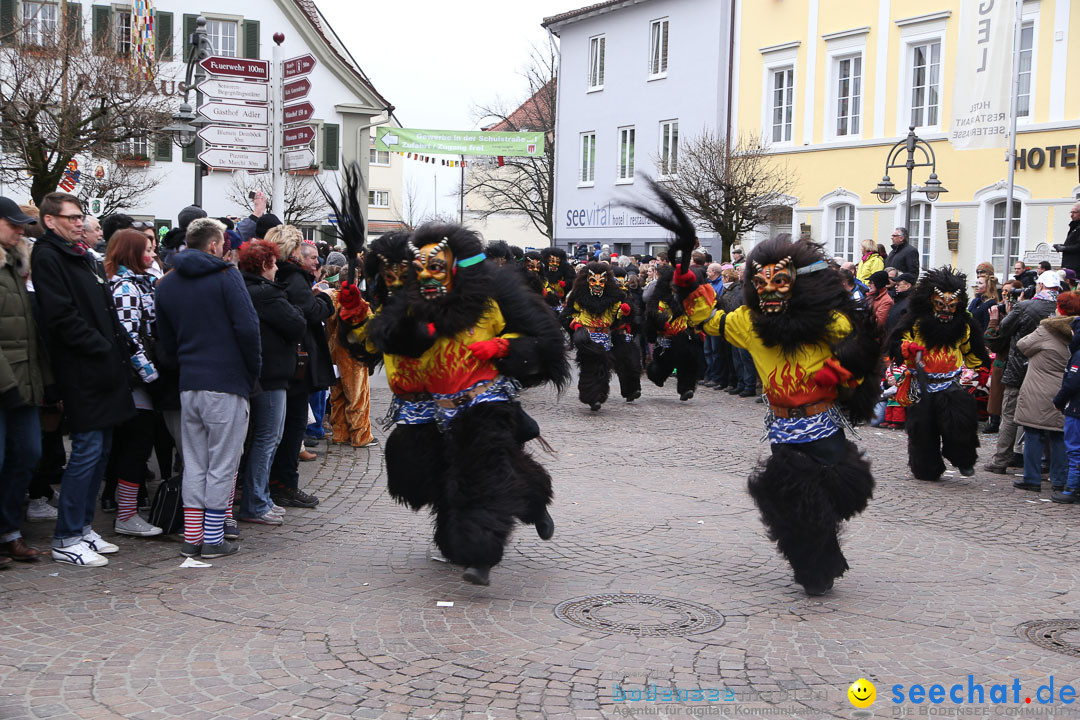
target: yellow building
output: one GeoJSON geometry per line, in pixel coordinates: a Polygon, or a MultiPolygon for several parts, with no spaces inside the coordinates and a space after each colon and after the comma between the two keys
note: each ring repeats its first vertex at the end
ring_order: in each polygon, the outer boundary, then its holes
{"type": "MultiPolygon", "coordinates": [[[[939,178],[949,192],[931,204],[923,194],[913,195],[911,234],[925,268],[951,263],[972,274],[977,263],[990,260],[1000,273],[1040,243],[1063,243],[1069,221],[1068,209],[1080,194],[1077,170],[1080,114],[1080,4],[1071,9],[1069,0],[1029,0],[1024,2],[1017,168],[1014,197],[1018,214],[1011,244],[1005,238],[1006,161],[1004,149],[957,151],[948,142],[961,0],[737,0],[732,95],[735,132],[760,134],[795,182],[789,208],[779,207],[758,236],[784,231],[807,232],[835,255],[858,261],[860,241],[869,237],[888,247],[892,228],[905,225],[906,170],[889,172],[901,194],[890,204],[881,204],[871,192],[882,178],[889,149],[907,135],[909,124],[934,150],[939,178]]],[[[923,185],[930,169],[915,169],[913,185],[923,185]]]]}

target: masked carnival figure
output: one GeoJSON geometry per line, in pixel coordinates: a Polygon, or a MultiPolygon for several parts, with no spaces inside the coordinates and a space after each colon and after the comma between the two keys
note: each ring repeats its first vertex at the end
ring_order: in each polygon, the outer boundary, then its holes
{"type": "Polygon", "coordinates": [[[571,335],[572,342],[577,352],[576,359],[579,369],[579,399],[595,413],[608,398],[611,372],[614,366],[613,351],[613,333],[617,320],[629,316],[631,308],[624,300],[624,293],[620,290],[607,264],[591,262],[580,269],[563,311],[562,318],[571,335]]]}
{"type": "Polygon", "coordinates": [[[614,324],[612,335],[614,368],[620,384],[620,394],[628,403],[640,398],[642,366],[639,336],[642,331],[644,322],[644,309],[639,297],[631,291],[626,269],[617,266],[612,269],[616,284],[623,295],[623,300],[630,308],[630,315],[621,315],[614,324]]]}
{"type": "Polygon", "coordinates": [[[772,456],[749,478],[748,487],[771,537],[792,566],[795,580],[811,595],[825,594],[849,567],[837,540],[840,523],[862,511],[871,497],[874,483],[868,462],[844,433],[849,420],[868,420],[878,396],[880,344],[842,284],[840,274],[828,268],[820,246],[806,241],[792,242],[787,234],[758,244],[748,256],[745,305],[728,314],[716,306],[714,288],[688,269],[695,240],[694,226],[666,191],[652,185],[663,204],[660,208],[634,207],[676,235],[668,253],[676,264],[674,280],[691,324],[750,352],[767,395],[766,434],[771,444],[772,456]]]}
{"type": "Polygon", "coordinates": [[[546,291],[542,257],[538,251],[529,251],[524,254],[519,267],[523,281],[527,288],[538,296],[546,300],[546,291]]]}
{"type": "Polygon", "coordinates": [[[541,539],[550,539],[555,527],[547,509],[552,497],[551,476],[524,448],[525,441],[539,436],[539,428],[516,401],[519,388],[551,383],[561,390],[569,376],[563,332],[543,301],[525,290],[514,273],[498,271],[486,262],[478,235],[458,224],[427,224],[413,234],[409,248],[414,257],[408,280],[364,326],[365,340],[381,353],[394,399],[387,419],[394,424],[385,451],[390,496],[416,510],[429,505],[435,518],[435,543],[447,560],[465,566],[464,580],[475,584],[488,585],[490,568],[499,563],[516,519],[534,525],[541,539]]]}
{"type": "Polygon", "coordinates": [[[974,475],[978,444],[977,400],[960,385],[961,372],[965,366],[973,370],[991,365],[980,327],[967,311],[966,276],[948,266],[927,272],[918,282],[909,300],[908,311],[892,334],[889,345],[894,362],[906,364],[906,373],[899,386],[897,396],[899,403],[908,405],[905,428],[908,439],[908,463],[914,477],[926,481],[938,481],[945,470],[943,456],[966,477],[974,475]]]}
{"type": "Polygon", "coordinates": [[[565,303],[566,294],[570,291],[575,280],[575,271],[569,262],[565,251],[559,248],[549,247],[540,251],[542,263],[542,272],[544,280],[544,297],[546,301],[557,313],[561,313],[565,303]]]}
{"type": "Polygon", "coordinates": [[[658,268],[654,291],[646,304],[645,329],[648,340],[655,343],[651,362],[646,367],[646,376],[659,387],[663,386],[672,373],[676,373],[677,389],[682,402],[693,398],[696,389],[699,351],[704,343],[698,331],[692,327],[682,305],[676,298],[674,292],[672,267],[666,265],[658,268]]]}

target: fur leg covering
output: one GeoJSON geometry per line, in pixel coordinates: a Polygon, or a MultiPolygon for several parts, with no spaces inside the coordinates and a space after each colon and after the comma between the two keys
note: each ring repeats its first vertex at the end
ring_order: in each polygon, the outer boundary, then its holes
{"type": "Polygon", "coordinates": [[[398,502],[416,510],[435,503],[438,498],[446,466],[443,435],[434,423],[414,425],[396,425],[387,440],[385,452],[389,494],[398,502]]]}
{"type": "Polygon", "coordinates": [[[623,339],[615,339],[613,349],[613,358],[615,371],[619,380],[621,396],[627,399],[632,399],[640,396],[641,386],[641,361],[640,348],[636,341],[630,342],[623,339]]]}
{"type": "Polygon", "coordinates": [[[954,383],[948,390],[933,394],[940,396],[940,405],[937,409],[942,437],[942,455],[958,469],[973,468],[977,460],[977,450],[979,446],[978,431],[977,402],[975,398],[954,383]]]}
{"type": "Polygon", "coordinates": [[[918,402],[908,408],[905,426],[908,438],[909,467],[917,480],[937,481],[946,468],[942,458],[944,448],[951,463],[961,468],[973,467],[976,461],[978,443],[976,405],[975,400],[960,388],[955,386],[947,390],[935,393],[924,393],[918,402]]]}
{"type": "Polygon", "coordinates": [[[677,373],[677,390],[681,396],[686,391],[694,391],[697,385],[698,371],[700,366],[699,357],[702,347],[702,341],[695,336],[692,340],[684,334],[677,337],[673,342],[672,349],[678,352],[678,359],[676,363],[677,373]]]}
{"type": "Polygon", "coordinates": [[[771,458],[749,478],[748,489],[758,507],[769,535],[792,566],[796,582],[808,587],[825,587],[849,568],[837,540],[839,524],[863,510],[872,496],[874,484],[868,461],[862,457],[854,443],[847,441],[842,432],[825,439],[807,444],[773,444],[771,458]]]}
{"type": "Polygon", "coordinates": [[[666,381],[674,369],[677,356],[677,351],[673,352],[676,348],[672,347],[663,348],[658,345],[654,348],[652,360],[648,365],[646,369],[646,374],[649,380],[659,387],[663,387],[666,381]]]}
{"type": "Polygon", "coordinates": [[[582,340],[583,330],[578,330],[574,337],[574,344],[577,349],[576,360],[579,370],[578,388],[580,401],[585,404],[603,403],[608,399],[610,383],[610,374],[613,366],[611,354],[600,345],[588,339],[587,333],[582,340]]]}
{"type": "Polygon", "coordinates": [[[517,518],[534,519],[541,501],[545,507],[551,496],[551,479],[538,464],[527,462],[525,451],[515,437],[519,409],[509,402],[479,403],[462,411],[451,421],[444,435],[448,463],[435,518],[435,541],[441,551],[452,563],[468,566],[495,566],[502,558],[504,547],[517,518]]]}

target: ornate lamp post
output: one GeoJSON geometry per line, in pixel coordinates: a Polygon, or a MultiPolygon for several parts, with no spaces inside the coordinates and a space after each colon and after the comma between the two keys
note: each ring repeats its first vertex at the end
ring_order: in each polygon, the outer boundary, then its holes
{"type": "MultiPolygon", "coordinates": [[[[178,110],[172,117],[173,123],[163,129],[172,135],[173,142],[182,149],[193,146],[197,155],[201,149],[202,142],[197,133],[198,128],[206,124],[205,120],[197,116],[188,101],[190,91],[195,90],[197,107],[202,104],[202,93],[197,90],[197,84],[205,78],[205,73],[199,61],[214,54],[214,50],[206,32],[206,19],[200,15],[196,21],[196,28],[189,38],[187,64],[185,80],[181,85],[183,92],[183,101],[178,110]]],[[[204,164],[198,160],[195,164],[194,189],[194,205],[202,207],[202,179],[204,172],[204,164]]]]}
{"type": "Polygon", "coordinates": [[[907,170],[905,230],[910,239],[911,204],[913,171],[915,167],[929,167],[932,171],[924,186],[914,188],[915,191],[923,192],[930,202],[936,201],[942,193],[948,192],[936,175],[936,159],[932,148],[927,142],[916,136],[914,126],[910,126],[907,137],[892,147],[887,158],[884,178],[872,192],[882,204],[891,202],[899,193],[888,174],[890,169],[903,168],[907,170]],[[916,163],[916,153],[920,154],[922,161],[916,163]]]}

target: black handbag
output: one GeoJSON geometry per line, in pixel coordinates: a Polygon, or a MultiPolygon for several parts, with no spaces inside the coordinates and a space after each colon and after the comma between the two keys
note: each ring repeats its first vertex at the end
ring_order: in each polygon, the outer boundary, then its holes
{"type": "Polygon", "coordinates": [[[176,475],[161,482],[157,489],[153,498],[149,515],[149,522],[153,525],[160,527],[165,534],[175,534],[182,531],[184,523],[182,493],[182,475],[176,475]]]}

